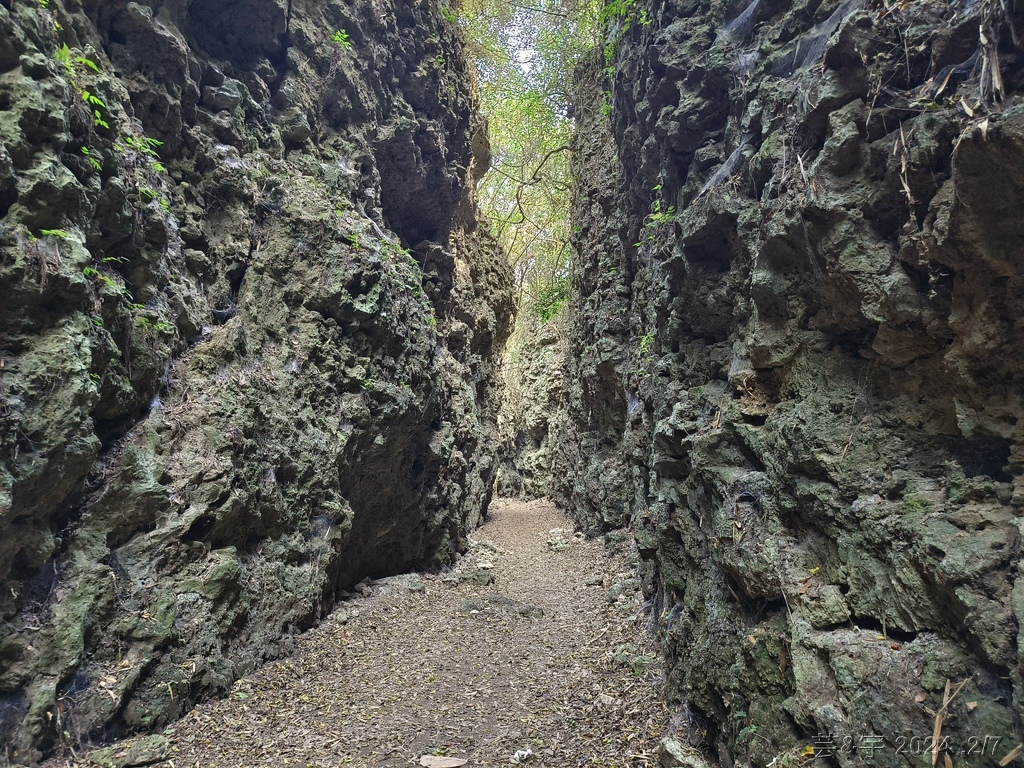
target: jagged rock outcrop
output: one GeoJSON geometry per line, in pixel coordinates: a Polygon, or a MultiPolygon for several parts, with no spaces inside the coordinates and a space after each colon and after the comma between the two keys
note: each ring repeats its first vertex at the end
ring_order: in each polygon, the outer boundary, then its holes
{"type": "Polygon", "coordinates": [[[477,223],[473,184],[490,159],[459,35],[437,3],[339,3],[304,0],[161,0],[115,3],[6,0],[0,4],[0,687],[0,760],[22,763],[75,741],[161,726],[266,658],[287,650],[289,634],[312,624],[342,591],[363,577],[448,562],[487,508],[496,466],[495,367],[511,314],[510,271],[495,243],[477,223]]]}
{"type": "Polygon", "coordinates": [[[565,385],[563,378],[563,362],[568,351],[564,313],[558,312],[549,319],[543,319],[533,307],[527,306],[518,317],[504,356],[502,372],[503,392],[498,419],[500,444],[500,466],[495,491],[502,496],[535,499],[550,497],[553,492],[551,473],[554,436],[552,418],[559,418],[565,385]]]}
{"type": "Polygon", "coordinates": [[[615,75],[579,107],[577,250],[562,412],[550,418],[551,474],[560,501],[589,529],[631,526],[643,560],[653,619],[669,657],[669,693],[679,710],[678,735],[724,765],[796,766],[814,749],[840,765],[904,766],[932,760],[930,739],[945,697],[963,686],[944,712],[939,744],[956,765],[985,765],[1002,758],[1022,739],[1024,578],[1021,573],[1024,494],[1021,397],[1024,232],[1016,207],[1024,195],[1024,61],[1016,43],[1024,34],[1017,10],[996,3],[718,2],[624,3],[608,48],[615,75]]]}

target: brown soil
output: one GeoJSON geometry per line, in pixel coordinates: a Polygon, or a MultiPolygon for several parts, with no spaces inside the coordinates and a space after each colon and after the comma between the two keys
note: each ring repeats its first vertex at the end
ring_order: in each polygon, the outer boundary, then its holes
{"type": "Polygon", "coordinates": [[[658,670],[635,589],[612,605],[605,596],[609,586],[634,575],[626,557],[611,554],[601,542],[575,538],[568,519],[550,503],[504,501],[493,504],[490,520],[473,536],[477,543],[459,566],[471,571],[478,562],[493,563],[494,585],[448,584],[438,575],[423,575],[424,593],[407,593],[393,580],[371,586],[371,596],[346,602],[324,623],[296,640],[296,652],[238,682],[227,699],[203,703],[167,732],[171,757],[159,766],[405,766],[418,764],[422,755],[447,755],[468,759],[467,766],[508,766],[516,750],[531,749],[530,766],[636,766],[654,764],[653,750],[666,719],[658,670]],[[547,543],[552,529],[565,528],[569,549],[553,552],[547,543]]]}

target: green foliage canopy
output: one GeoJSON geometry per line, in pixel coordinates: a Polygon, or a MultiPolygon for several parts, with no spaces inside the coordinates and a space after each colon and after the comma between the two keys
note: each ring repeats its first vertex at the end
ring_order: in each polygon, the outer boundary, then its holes
{"type": "Polygon", "coordinates": [[[520,4],[506,0],[464,0],[458,18],[469,37],[470,55],[476,63],[481,107],[488,118],[493,165],[479,185],[480,205],[514,266],[520,303],[531,304],[546,314],[556,312],[562,301],[549,306],[548,298],[563,291],[569,272],[570,256],[568,214],[572,184],[570,149],[574,103],[573,73],[579,61],[595,48],[602,5],[592,0],[525,0],[520,4]]]}

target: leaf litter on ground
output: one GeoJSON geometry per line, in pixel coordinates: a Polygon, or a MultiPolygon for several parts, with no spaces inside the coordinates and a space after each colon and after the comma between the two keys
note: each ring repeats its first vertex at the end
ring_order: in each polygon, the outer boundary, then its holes
{"type": "MultiPolygon", "coordinates": [[[[298,637],[295,652],[236,682],[228,698],[201,703],[164,733],[168,750],[157,768],[283,766],[310,768],[428,766],[508,767],[515,755],[529,754],[529,765],[541,767],[598,766],[621,768],[654,764],[658,740],[667,723],[660,663],[632,663],[637,658],[654,662],[657,654],[633,579],[625,593],[610,603],[601,584],[632,575],[626,547],[605,548],[601,541],[569,536],[569,520],[549,502],[496,501],[463,561],[476,573],[475,561],[485,558],[494,579],[445,580],[440,575],[422,574],[411,589],[374,589],[341,605],[321,625],[298,637]],[[553,529],[562,529],[571,548],[549,547],[553,529]]],[[[88,752],[81,760],[51,760],[52,767],[91,765],[88,752]]]]}

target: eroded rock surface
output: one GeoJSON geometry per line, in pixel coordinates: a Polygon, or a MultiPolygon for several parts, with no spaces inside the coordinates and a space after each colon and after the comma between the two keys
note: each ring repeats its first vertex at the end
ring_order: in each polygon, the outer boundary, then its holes
{"type": "Polygon", "coordinates": [[[507,334],[511,278],[503,256],[476,220],[473,181],[487,166],[488,150],[458,32],[435,3],[339,3],[263,0],[88,3],[0,3],[0,584],[0,739],[13,762],[29,762],[64,743],[164,725],[203,696],[225,691],[238,676],[289,647],[289,634],[310,625],[359,579],[448,562],[487,507],[495,468],[494,362],[507,334]]]}
{"type": "Polygon", "coordinates": [[[564,391],[563,362],[568,352],[565,313],[560,313],[548,320],[541,319],[528,305],[520,312],[503,359],[502,376],[504,386],[498,418],[499,436],[501,444],[500,465],[496,487],[500,496],[533,499],[549,497],[553,494],[551,471],[555,429],[553,422],[562,416],[561,403],[564,391]]]}
{"type": "Polygon", "coordinates": [[[1024,581],[1020,571],[1024,497],[1021,397],[1024,233],[1017,209],[1024,196],[1024,107],[1019,39],[1024,25],[994,3],[904,4],[703,0],[640,4],[614,26],[611,81],[592,75],[591,102],[579,105],[577,251],[560,414],[549,417],[550,479],[561,502],[590,530],[630,526],[643,558],[654,620],[670,659],[670,694],[678,711],[677,738],[725,765],[796,765],[815,744],[841,765],[904,766],[931,759],[930,738],[948,685],[965,684],[950,706],[941,733],[954,765],[984,765],[1009,753],[1022,734],[1024,581]],[[997,50],[1002,85],[992,73],[997,50]]]}

